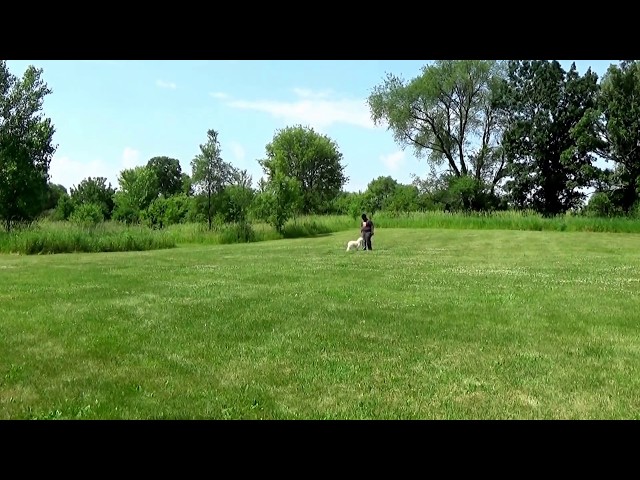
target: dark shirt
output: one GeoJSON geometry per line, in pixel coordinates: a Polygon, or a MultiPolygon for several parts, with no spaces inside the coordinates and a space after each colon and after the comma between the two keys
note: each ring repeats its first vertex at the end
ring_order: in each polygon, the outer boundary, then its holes
{"type": "Polygon", "coordinates": [[[366,222],[366,224],[361,228],[361,232],[363,233],[367,232],[371,232],[373,228],[373,223],[372,221],[368,219],[366,222]]]}

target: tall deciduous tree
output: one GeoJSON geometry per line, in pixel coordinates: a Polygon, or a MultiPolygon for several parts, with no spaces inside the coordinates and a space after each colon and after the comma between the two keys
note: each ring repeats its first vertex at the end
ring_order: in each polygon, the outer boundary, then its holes
{"type": "Polygon", "coordinates": [[[589,69],[582,77],[578,73],[574,63],[566,73],[557,61],[509,61],[508,76],[501,84],[495,104],[507,119],[508,127],[503,136],[503,149],[508,161],[509,182],[507,187],[512,201],[521,208],[532,208],[547,216],[559,214],[579,205],[586,194],[580,189],[590,185],[596,174],[592,156],[575,148],[574,131],[584,115],[596,106],[596,97],[598,90],[598,77],[589,69]]]}
{"type": "Polygon", "coordinates": [[[212,197],[218,194],[228,185],[233,181],[235,170],[231,164],[224,161],[221,155],[221,149],[217,131],[210,129],[207,133],[207,139],[206,143],[200,145],[200,153],[191,161],[192,171],[192,180],[197,192],[205,194],[207,198],[207,208],[208,228],[212,229],[212,197]]]}
{"type": "Polygon", "coordinates": [[[7,230],[11,229],[12,222],[32,219],[41,213],[47,198],[50,162],[56,149],[52,142],[55,130],[50,119],[42,115],[43,100],[51,91],[41,77],[43,71],[32,66],[28,67],[21,79],[11,74],[3,59],[0,63],[0,218],[4,223],[7,230]]]}
{"type": "Polygon", "coordinates": [[[336,143],[330,138],[315,131],[311,128],[298,125],[280,130],[275,134],[273,140],[266,147],[267,158],[259,162],[269,179],[273,179],[278,172],[284,177],[293,178],[299,182],[302,190],[302,213],[322,213],[337,196],[348,179],[344,174],[343,157],[336,143]]]}
{"type": "Polygon", "coordinates": [[[118,180],[120,188],[115,197],[118,206],[122,206],[126,205],[138,213],[149,207],[153,200],[159,197],[158,186],[158,181],[156,169],[147,165],[121,170],[118,180]]]}
{"type": "Polygon", "coordinates": [[[369,183],[364,194],[365,202],[369,214],[373,215],[378,211],[384,210],[387,205],[388,200],[393,197],[400,184],[390,176],[380,176],[369,183]]]}
{"type": "Polygon", "coordinates": [[[597,105],[584,116],[574,134],[576,141],[576,149],[580,152],[592,152],[606,160],[614,162],[614,169],[606,172],[605,181],[599,188],[606,191],[615,205],[627,214],[636,203],[640,195],[640,61],[623,61],[618,65],[611,65],[602,79],[597,105]]]}
{"type": "Polygon", "coordinates": [[[494,108],[491,100],[498,81],[504,74],[503,62],[476,60],[443,60],[424,67],[420,75],[410,81],[389,73],[382,83],[374,88],[367,101],[375,124],[385,124],[393,133],[394,139],[404,148],[412,146],[417,157],[426,157],[431,165],[446,165],[448,174],[458,177],[469,176],[493,192],[504,176],[504,159],[499,145],[502,129],[501,119],[494,108]]]}
{"type": "Polygon", "coordinates": [[[154,171],[157,182],[158,194],[168,197],[181,193],[183,185],[182,172],[179,160],[163,156],[151,158],[147,163],[147,167],[154,171]]]}

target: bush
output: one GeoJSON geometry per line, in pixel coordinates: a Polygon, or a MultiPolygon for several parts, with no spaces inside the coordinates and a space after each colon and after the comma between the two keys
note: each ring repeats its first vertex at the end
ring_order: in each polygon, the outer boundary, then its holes
{"type": "Polygon", "coordinates": [[[595,192],[590,198],[585,210],[585,214],[590,217],[610,217],[619,215],[622,213],[619,208],[616,207],[610,197],[606,192],[595,192]]]}
{"type": "Polygon", "coordinates": [[[69,196],[62,196],[58,202],[51,217],[51,220],[56,221],[61,221],[68,220],[74,211],[75,206],[73,202],[69,196]]]}
{"type": "Polygon", "coordinates": [[[167,203],[164,222],[167,226],[184,222],[188,214],[191,202],[191,198],[184,194],[179,194],[169,197],[166,201],[167,203]]]}
{"type": "Polygon", "coordinates": [[[70,215],[69,220],[73,223],[85,225],[95,225],[103,221],[104,221],[104,214],[101,206],[91,203],[83,204],[76,207],[72,214],[70,215]]]}

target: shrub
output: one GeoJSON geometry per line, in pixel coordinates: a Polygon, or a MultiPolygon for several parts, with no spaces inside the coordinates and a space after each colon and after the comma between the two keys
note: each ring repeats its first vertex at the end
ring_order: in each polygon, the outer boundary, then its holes
{"type": "Polygon", "coordinates": [[[104,221],[104,214],[101,206],[93,203],[88,203],[77,206],[69,218],[70,221],[77,224],[90,225],[95,225],[103,221],[104,221]]]}

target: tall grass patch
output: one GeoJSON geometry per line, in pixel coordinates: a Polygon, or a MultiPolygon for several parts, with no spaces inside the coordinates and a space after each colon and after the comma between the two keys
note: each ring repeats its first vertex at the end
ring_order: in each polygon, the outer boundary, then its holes
{"type": "MultiPolygon", "coordinates": [[[[640,233],[640,220],[626,217],[587,217],[569,214],[548,218],[531,211],[513,211],[466,213],[454,213],[438,211],[416,212],[396,214],[384,212],[378,212],[371,216],[377,228],[412,228],[498,230],[549,231],[629,233],[640,233]]],[[[360,219],[346,216],[316,216],[300,217],[297,221],[303,223],[314,223],[331,232],[336,232],[359,228],[360,219]]]]}
{"type": "Polygon", "coordinates": [[[44,221],[13,231],[0,233],[0,252],[30,255],[85,252],[115,252],[157,250],[176,247],[176,242],[165,232],[159,231],[140,226],[125,226],[114,222],[100,223],[94,225],[65,222],[50,222],[44,221]]]}

